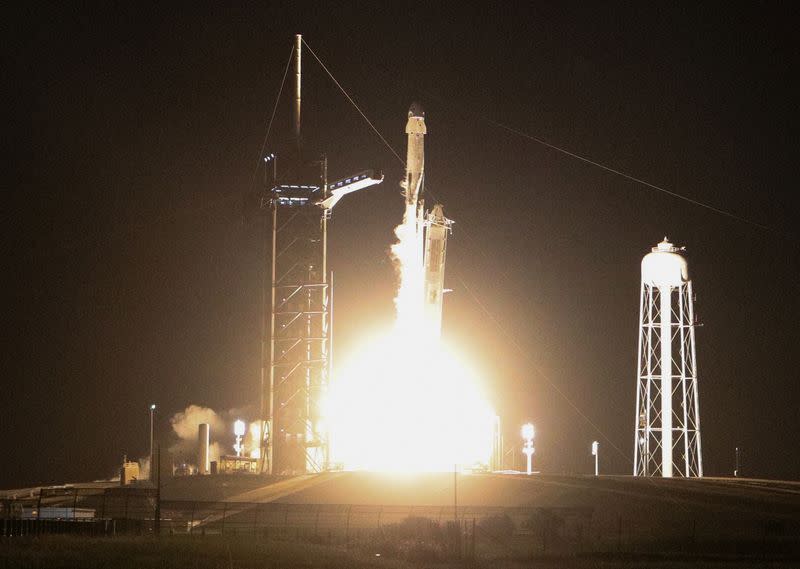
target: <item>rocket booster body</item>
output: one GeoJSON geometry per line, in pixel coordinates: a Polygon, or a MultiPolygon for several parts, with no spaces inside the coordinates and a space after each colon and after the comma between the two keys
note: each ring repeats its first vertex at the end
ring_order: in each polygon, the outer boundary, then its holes
{"type": "Polygon", "coordinates": [[[426,218],[425,228],[424,263],[424,314],[434,334],[438,337],[441,332],[446,250],[447,239],[451,223],[443,214],[443,208],[442,204],[436,204],[426,218]]]}

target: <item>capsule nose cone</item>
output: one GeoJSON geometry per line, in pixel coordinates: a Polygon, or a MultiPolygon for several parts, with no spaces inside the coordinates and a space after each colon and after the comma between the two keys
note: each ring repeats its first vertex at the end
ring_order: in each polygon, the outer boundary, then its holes
{"type": "Polygon", "coordinates": [[[416,102],[413,102],[410,107],[408,113],[408,117],[417,117],[424,118],[424,111],[420,103],[416,102]]]}

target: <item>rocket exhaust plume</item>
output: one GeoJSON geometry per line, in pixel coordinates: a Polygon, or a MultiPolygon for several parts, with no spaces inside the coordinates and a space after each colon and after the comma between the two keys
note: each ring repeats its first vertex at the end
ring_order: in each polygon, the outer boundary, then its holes
{"type": "Polygon", "coordinates": [[[449,221],[445,220],[440,206],[435,207],[430,217],[440,224],[426,241],[425,231],[429,224],[424,211],[424,138],[426,131],[424,115],[416,104],[409,111],[406,129],[408,144],[406,172],[402,183],[405,205],[402,223],[394,230],[398,241],[390,248],[399,279],[395,300],[396,318],[394,325],[384,336],[369,342],[334,376],[326,412],[330,425],[333,460],[349,470],[361,469],[391,471],[451,471],[456,464],[465,467],[488,463],[493,443],[494,413],[482,394],[477,377],[440,339],[441,299],[444,265],[443,231],[449,231],[449,221]],[[439,252],[429,256],[427,263],[424,252],[431,250],[439,252]],[[432,293],[434,302],[429,302],[427,293],[432,293]]]}

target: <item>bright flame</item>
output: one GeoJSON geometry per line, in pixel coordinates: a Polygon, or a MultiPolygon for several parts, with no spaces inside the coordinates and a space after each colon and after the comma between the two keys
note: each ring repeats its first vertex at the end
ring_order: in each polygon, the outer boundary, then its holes
{"type": "Polygon", "coordinates": [[[249,429],[249,436],[250,458],[255,458],[257,459],[261,457],[260,447],[261,433],[261,426],[259,421],[250,423],[249,429]]]}
{"type": "Polygon", "coordinates": [[[424,316],[423,303],[424,278],[421,233],[415,209],[408,206],[403,224],[396,229],[398,241],[392,248],[399,272],[399,286],[395,301],[397,317],[392,329],[377,339],[366,342],[332,383],[325,409],[326,421],[330,426],[332,460],[349,470],[408,471],[442,471],[488,463],[492,450],[495,414],[481,392],[477,377],[439,339],[439,333],[424,316]]]}
{"type": "Polygon", "coordinates": [[[424,322],[424,307],[423,303],[424,285],[424,270],[422,258],[422,232],[421,221],[418,217],[414,206],[407,206],[402,224],[395,229],[395,234],[398,240],[392,247],[391,251],[396,264],[399,280],[399,285],[395,299],[396,315],[396,328],[400,335],[409,337],[414,335],[423,336],[418,340],[425,340],[435,332],[424,322]]]}

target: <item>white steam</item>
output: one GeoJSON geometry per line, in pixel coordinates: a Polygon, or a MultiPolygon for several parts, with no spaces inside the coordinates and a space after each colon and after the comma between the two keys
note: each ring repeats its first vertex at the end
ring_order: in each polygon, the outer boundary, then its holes
{"type": "MultiPolygon", "coordinates": [[[[233,431],[233,425],[235,421],[252,414],[252,409],[244,408],[237,408],[219,412],[207,407],[192,404],[182,411],[174,414],[170,419],[172,430],[178,440],[168,448],[174,459],[192,464],[196,463],[198,448],[198,426],[203,423],[208,423],[210,428],[210,440],[209,453],[211,461],[218,461],[221,456],[235,454],[234,448],[235,438],[233,431]]],[[[249,427],[243,440],[245,451],[244,456],[258,457],[260,449],[260,421],[249,422],[249,427]]]]}

